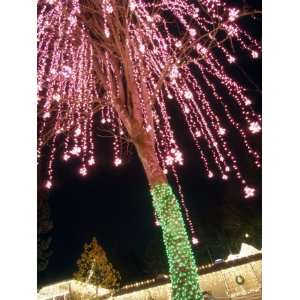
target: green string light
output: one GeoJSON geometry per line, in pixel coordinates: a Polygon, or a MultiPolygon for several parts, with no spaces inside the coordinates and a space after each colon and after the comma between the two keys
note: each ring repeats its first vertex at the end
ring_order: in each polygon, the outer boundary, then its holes
{"type": "Polygon", "coordinates": [[[153,204],[160,222],[162,229],[164,242],[167,254],[172,287],[172,300],[202,300],[203,298],[199,284],[199,277],[197,273],[197,269],[182,216],[178,202],[171,188],[167,183],[155,185],[151,190],[151,194],[153,199],[153,204]]]}

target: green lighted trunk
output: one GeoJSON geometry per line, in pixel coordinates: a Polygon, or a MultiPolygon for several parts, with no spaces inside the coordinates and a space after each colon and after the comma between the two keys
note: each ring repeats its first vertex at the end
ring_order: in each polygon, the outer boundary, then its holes
{"type": "Polygon", "coordinates": [[[199,279],[195,262],[191,248],[178,202],[170,186],[166,183],[158,184],[151,188],[151,193],[153,200],[153,204],[161,225],[163,234],[163,238],[168,258],[169,267],[169,271],[171,279],[172,289],[172,300],[198,300],[203,299],[199,284],[199,279]]]}
{"type": "Polygon", "coordinates": [[[147,132],[138,124],[132,123],[128,130],[134,142],[135,147],[143,165],[151,191],[154,207],[162,229],[164,243],[168,258],[169,272],[171,278],[172,290],[172,300],[199,300],[203,299],[199,284],[199,280],[196,266],[191,247],[185,227],[179,204],[171,188],[167,183],[167,179],[160,166],[155,149],[155,140],[152,131],[147,132]]]}

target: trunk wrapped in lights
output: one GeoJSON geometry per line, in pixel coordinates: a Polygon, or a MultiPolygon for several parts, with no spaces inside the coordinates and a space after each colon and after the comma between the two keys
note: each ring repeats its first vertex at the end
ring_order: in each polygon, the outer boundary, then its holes
{"type": "Polygon", "coordinates": [[[202,295],[199,284],[199,278],[195,261],[193,255],[191,245],[189,241],[179,204],[170,186],[164,173],[159,164],[155,150],[152,133],[143,132],[137,136],[134,143],[142,163],[150,186],[154,209],[161,225],[164,243],[167,255],[172,287],[172,300],[202,300],[202,295]]]}
{"type": "Polygon", "coordinates": [[[163,231],[163,238],[167,253],[172,287],[172,299],[177,300],[199,300],[203,298],[199,288],[199,278],[194,258],[182,217],[179,205],[171,187],[166,182],[161,184],[158,184],[151,188],[151,192],[153,200],[153,204],[163,231]]]}

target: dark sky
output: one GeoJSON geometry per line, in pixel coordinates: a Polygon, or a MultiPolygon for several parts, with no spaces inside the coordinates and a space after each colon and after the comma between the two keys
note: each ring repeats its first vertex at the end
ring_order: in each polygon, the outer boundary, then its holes
{"type": "MultiPolygon", "coordinates": [[[[115,268],[120,270],[121,274],[125,281],[134,281],[147,276],[144,271],[144,254],[149,242],[160,235],[160,228],[154,226],[153,211],[148,186],[144,172],[135,152],[131,146],[131,154],[121,168],[115,168],[111,166],[110,141],[101,139],[97,145],[98,164],[86,179],[78,176],[76,171],[78,166],[74,164],[66,164],[62,161],[56,160],[56,185],[49,195],[49,201],[54,228],[51,232],[52,240],[51,248],[54,254],[50,257],[48,269],[39,275],[38,279],[39,283],[47,283],[71,277],[76,268],[76,261],[82,251],[83,244],[91,240],[94,235],[103,247],[115,268]]],[[[239,159],[244,165],[251,184],[255,185],[258,190],[258,195],[252,201],[243,199],[239,185],[233,180],[222,182],[218,180],[209,180],[205,177],[200,160],[191,140],[186,139],[186,127],[176,127],[177,138],[184,154],[185,164],[179,171],[187,204],[201,242],[196,251],[205,246],[205,236],[210,235],[222,229],[222,211],[225,204],[230,200],[240,210],[241,216],[250,219],[260,218],[261,210],[260,180],[261,174],[260,170],[249,167],[243,151],[238,146],[236,151],[239,159]]],[[[238,78],[241,83],[246,84],[249,89],[257,111],[261,113],[261,96],[249,78],[261,89],[261,60],[252,60],[241,54],[238,64],[244,69],[249,79],[237,70],[233,70],[234,78],[238,78]]],[[[255,25],[246,25],[249,30],[259,37],[261,23],[258,19],[255,25]]],[[[253,7],[260,8],[260,1],[246,1],[253,7]]],[[[178,121],[177,113],[174,111],[175,120],[178,121]]],[[[201,263],[201,257],[196,259],[201,263]]],[[[236,143],[232,137],[232,144],[236,143]]],[[[242,1],[232,1],[238,3],[242,1]]]]}

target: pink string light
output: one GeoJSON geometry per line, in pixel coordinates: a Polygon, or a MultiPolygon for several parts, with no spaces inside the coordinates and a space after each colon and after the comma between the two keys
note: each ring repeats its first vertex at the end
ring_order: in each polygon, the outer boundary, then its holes
{"type": "Polygon", "coordinates": [[[38,163],[41,159],[44,144],[48,143],[50,147],[47,175],[44,186],[49,189],[53,187],[53,164],[57,150],[56,144],[59,137],[64,139],[62,160],[67,161],[75,157],[80,159],[79,175],[87,176],[89,168],[96,164],[93,128],[95,123],[111,130],[113,139],[113,164],[118,168],[123,162],[121,145],[126,129],[115,107],[115,99],[120,97],[118,78],[112,59],[112,54],[120,53],[126,57],[128,64],[122,66],[122,73],[129,69],[131,76],[129,80],[137,95],[138,103],[137,108],[141,113],[144,130],[153,133],[157,155],[164,174],[174,174],[186,219],[189,226],[194,244],[198,242],[184,199],[175,166],[184,164],[184,157],[172,128],[169,110],[172,105],[178,105],[203,165],[208,178],[218,177],[225,181],[235,176],[240,180],[245,199],[255,196],[255,188],[248,185],[227,138],[233,129],[238,133],[247,153],[257,167],[260,167],[260,156],[251,143],[251,136],[258,134],[261,130],[261,117],[251,107],[252,101],[246,94],[246,89],[226,73],[226,65],[237,63],[237,58],[232,52],[231,43],[235,43],[248,53],[250,58],[257,59],[261,51],[259,43],[237,24],[237,20],[245,13],[234,7],[228,7],[223,0],[201,0],[196,4],[191,1],[179,0],[148,1],[144,0],[133,0],[117,2],[113,0],[89,0],[85,5],[99,4],[98,16],[100,41],[95,42],[91,36],[91,30],[85,21],[86,16],[78,0],[38,0],[39,12],[37,24],[38,55],[37,92],[39,117],[38,148],[38,163]],[[121,46],[115,42],[121,29],[116,27],[118,16],[122,13],[125,20],[125,30],[127,35],[121,46]],[[172,18],[172,22],[181,28],[178,32],[170,27],[168,18],[172,18]],[[224,111],[215,110],[213,102],[219,103],[224,111]],[[100,113],[100,118],[94,118],[95,105],[100,113]],[[232,105],[239,112],[239,116],[231,110],[232,105]],[[207,89],[215,97],[213,98],[206,93],[207,89]],[[220,95],[219,86],[225,91],[220,95]],[[193,69],[200,74],[195,77],[193,69]],[[100,77],[103,85],[98,86],[100,77]]]}

